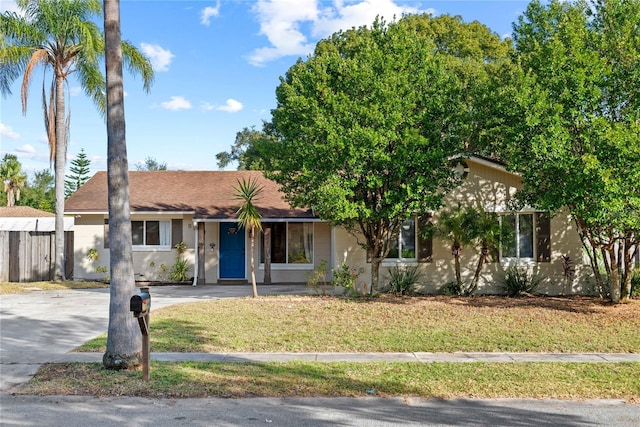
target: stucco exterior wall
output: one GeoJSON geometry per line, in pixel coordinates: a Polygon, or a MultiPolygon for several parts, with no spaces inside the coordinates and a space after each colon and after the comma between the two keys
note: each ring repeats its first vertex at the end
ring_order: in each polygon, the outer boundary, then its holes
{"type": "MultiPolygon", "coordinates": [[[[487,294],[499,294],[503,292],[501,282],[507,268],[512,265],[516,265],[540,276],[543,280],[537,290],[538,294],[563,295],[593,292],[590,267],[582,264],[582,245],[571,216],[564,212],[555,215],[551,220],[551,262],[507,262],[503,259],[485,264],[481,271],[478,293],[487,294]],[[571,257],[575,273],[571,281],[565,279],[562,255],[571,257]]],[[[444,200],[445,207],[470,206],[489,212],[509,212],[508,203],[512,198],[520,184],[519,177],[502,169],[468,160],[469,172],[462,184],[447,195],[444,200]]],[[[435,237],[433,241],[433,254],[432,261],[427,263],[386,261],[380,267],[380,287],[384,288],[389,269],[396,265],[401,266],[408,265],[417,266],[422,275],[421,283],[417,290],[429,294],[440,293],[447,284],[455,281],[454,258],[451,253],[451,246],[449,242],[435,237]]],[[[333,265],[338,266],[344,261],[359,274],[356,284],[361,291],[369,288],[371,281],[371,263],[367,263],[365,251],[359,246],[356,237],[337,227],[334,231],[334,245],[335,249],[333,265]]],[[[462,281],[468,286],[473,278],[479,258],[479,247],[463,247],[460,258],[462,281]]],[[[437,223],[439,213],[435,212],[433,221],[437,223]]]]}
{"type": "MultiPolygon", "coordinates": [[[[109,267],[110,263],[109,248],[105,248],[104,224],[107,215],[99,214],[83,214],[76,217],[74,228],[74,280],[102,280],[110,277],[109,267]],[[88,255],[91,249],[97,250],[99,257],[95,260],[89,260],[88,255]],[[106,266],[106,272],[97,271],[106,266]]],[[[169,280],[169,272],[178,255],[173,246],[169,249],[163,248],[154,249],[149,247],[142,249],[134,247],[132,252],[135,280],[140,281],[164,281],[169,280]]],[[[182,239],[188,247],[184,255],[191,266],[190,277],[193,276],[194,254],[194,235],[191,229],[191,217],[186,215],[131,215],[132,221],[145,220],[163,220],[182,219],[182,239]]]]}

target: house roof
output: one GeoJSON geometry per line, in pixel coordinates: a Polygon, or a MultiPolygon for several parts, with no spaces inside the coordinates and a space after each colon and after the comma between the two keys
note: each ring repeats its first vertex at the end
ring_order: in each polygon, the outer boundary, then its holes
{"type": "MultiPolygon", "coordinates": [[[[26,206],[14,206],[10,207],[0,207],[0,231],[29,231],[48,232],[55,231],[55,214],[48,212],[39,210],[26,206]]],[[[66,216],[63,220],[64,231],[68,231],[72,229],[74,224],[74,218],[66,216]]]]}
{"type": "Polygon", "coordinates": [[[55,217],[55,214],[48,212],[40,210],[27,206],[14,206],[8,207],[4,206],[0,208],[0,217],[5,218],[21,218],[26,217],[30,218],[45,217],[55,217]]]}
{"type": "MultiPolygon", "coordinates": [[[[132,213],[153,212],[188,212],[194,214],[194,219],[223,219],[234,218],[240,203],[235,197],[234,187],[238,187],[238,180],[256,179],[263,190],[261,194],[254,202],[264,219],[315,218],[310,209],[294,209],[286,202],[278,184],[265,178],[262,172],[256,171],[129,171],[130,204],[132,213]]],[[[103,171],[97,173],[65,201],[65,213],[79,214],[84,213],[108,213],[107,172],[103,171]]]]}

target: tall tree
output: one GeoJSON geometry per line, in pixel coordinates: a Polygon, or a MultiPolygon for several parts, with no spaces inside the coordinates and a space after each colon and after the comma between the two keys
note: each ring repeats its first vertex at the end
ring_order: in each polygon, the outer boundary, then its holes
{"type": "Polygon", "coordinates": [[[224,168],[233,162],[238,162],[237,170],[260,170],[264,169],[264,160],[260,149],[260,145],[268,140],[268,135],[263,131],[256,130],[254,127],[250,128],[245,127],[242,131],[237,132],[235,141],[229,152],[221,152],[216,154],[217,164],[219,168],[224,168]]]}
{"type": "Polygon", "coordinates": [[[255,272],[255,237],[256,233],[262,230],[261,215],[254,203],[259,198],[264,188],[258,184],[256,179],[249,179],[248,181],[243,178],[242,181],[238,180],[238,186],[234,187],[235,193],[235,198],[242,202],[237,212],[238,218],[238,223],[241,228],[245,228],[249,234],[251,244],[250,255],[250,265],[253,295],[254,299],[258,296],[255,272]]]}
{"type": "MultiPolygon", "coordinates": [[[[0,89],[4,95],[11,94],[11,85],[18,77],[23,76],[21,89],[23,113],[26,114],[29,85],[35,70],[39,67],[52,71],[52,80],[47,97],[44,79],[42,93],[44,118],[50,150],[50,156],[55,168],[56,217],[55,222],[55,278],[60,281],[64,279],[64,225],[63,221],[65,193],[64,178],[70,117],[65,110],[65,87],[71,74],[75,74],[77,80],[85,92],[94,102],[100,111],[105,112],[105,82],[99,66],[99,60],[104,51],[104,40],[95,20],[102,13],[100,0],[17,0],[17,6],[25,15],[21,16],[14,12],[6,12],[0,16],[0,63],[0,89]]],[[[125,42],[123,47],[130,70],[142,73],[145,89],[149,89],[153,76],[152,64],[135,47],[125,42]]]]}
{"type": "Polygon", "coordinates": [[[103,357],[103,366],[108,369],[124,369],[139,365],[141,361],[141,338],[137,322],[128,309],[128,301],[135,292],[135,282],[133,265],[128,170],[125,121],[123,75],[123,50],[121,40],[120,17],[120,0],[104,0],[105,59],[107,90],[106,97],[108,158],[107,163],[109,222],[110,274],[111,278],[110,289],[109,321],[106,352],[103,357]]]}
{"type": "Polygon", "coordinates": [[[84,184],[90,177],[89,175],[90,171],[90,165],[91,161],[88,159],[84,149],[81,149],[76,158],[71,161],[70,173],[65,181],[65,197],[68,198],[84,184]]]}
{"type": "Polygon", "coordinates": [[[582,235],[601,256],[608,276],[610,298],[615,302],[628,297],[630,292],[631,258],[640,243],[640,113],[640,33],[640,0],[610,0],[565,2],[554,0],[544,5],[537,1],[532,2],[514,26],[515,47],[524,72],[516,105],[521,115],[514,138],[508,146],[506,158],[510,167],[521,173],[524,189],[517,194],[521,202],[552,211],[567,208],[573,216],[582,235]]]}
{"type": "Polygon", "coordinates": [[[167,171],[167,164],[164,162],[158,162],[155,158],[147,157],[143,163],[136,163],[136,171],[167,171]]]}
{"type": "Polygon", "coordinates": [[[55,198],[54,177],[49,169],[42,169],[44,170],[34,172],[32,179],[28,181],[27,186],[23,193],[23,204],[38,209],[49,212],[54,212],[55,208],[55,198]]]}
{"type": "Polygon", "coordinates": [[[15,202],[20,200],[21,191],[25,187],[27,180],[26,174],[22,172],[22,166],[15,155],[10,154],[6,154],[0,164],[0,179],[3,184],[4,191],[6,194],[6,206],[10,207],[15,205],[15,202]]]}
{"type": "Polygon", "coordinates": [[[288,70],[276,91],[277,107],[272,112],[272,141],[267,145],[273,162],[268,166],[269,176],[279,183],[292,205],[312,207],[319,216],[350,231],[371,255],[371,289],[378,289],[379,265],[388,254],[392,238],[397,235],[403,220],[411,218],[417,212],[426,212],[439,208],[444,193],[456,183],[450,162],[451,157],[462,152],[479,133],[473,107],[476,95],[486,77],[486,68],[497,61],[506,60],[510,42],[503,42],[484,25],[463,23],[459,17],[419,15],[405,18],[389,25],[377,19],[372,26],[340,32],[318,43],[313,54],[306,61],[300,60],[288,70]]]}

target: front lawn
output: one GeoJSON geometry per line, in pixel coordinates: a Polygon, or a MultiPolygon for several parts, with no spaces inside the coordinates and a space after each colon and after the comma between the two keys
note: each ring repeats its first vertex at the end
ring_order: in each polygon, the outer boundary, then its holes
{"type": "MultiPolygon", "coordinates": [[[[153,352],[453,352],[577,352],[640,353],[640,301],[634,300],[626,304],[613,305],[600,299],[579,297],[569,298],[536,297],[516,298],[492,297],[457,298],[453,297],[396,297],[385,295],[379,298],[368,300],[316,297],[269,297],[214,300],[173,306],[151,312],[151,348],[153,352]]],[[[105,351],[106,336],[102,336],[83,345],[78,351],[105,351]]]]}

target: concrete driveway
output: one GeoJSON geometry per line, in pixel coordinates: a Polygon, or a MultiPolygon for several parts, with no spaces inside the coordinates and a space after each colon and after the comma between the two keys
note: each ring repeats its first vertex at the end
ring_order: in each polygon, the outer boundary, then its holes
{"type": "MultiPolygon", "coordinates": [[[[109,289],[88,289],[84,290],[38,291],[29,293],[5,295],[0,296],[0,392],[5,392],[29,380],[43,363],[55,361],[84,342],[106,331],[108,326],[109,289]]],[[[155,309],[174,304],[221,298],[251,296],[251,285],[205,285],[196,287],[190,286],[151,286],[152,306],[155,309]]],[[[279,294],[293,294],[308,293],[308,288],[304,285],[259,285],[260,295],[279,294]]]]}

